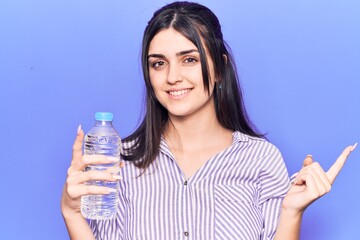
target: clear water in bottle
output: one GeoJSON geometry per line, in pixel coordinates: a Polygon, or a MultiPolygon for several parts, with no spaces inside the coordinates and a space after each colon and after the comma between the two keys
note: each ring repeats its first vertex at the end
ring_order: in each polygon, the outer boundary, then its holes
{"type": "MultiPolygon", "coordinates": [[[[85,171],[93,170],[102,171],[107,171],[114,174],[119,174],[120,152],[121,146],[121,140],[119,135],[112,124],[113,114],[105,112],[99,112],[95,114],[95,126],[86,134],[84,144],[84,155],[102,155],[114,157],[119,159],[117,162],[108,164],[88,165],[85,169],[85,171]]],[[[106,220],[111,218],[116,215],[118,200],[118,192],[114,192],[106,195],[86,195],[81,197],[81,212],[84,217],[88,219],[106,220]]],[[[105,181],[90,181],[86,184],[113,188],[118,190],[118,181],[113,182],[105,181]]]]}

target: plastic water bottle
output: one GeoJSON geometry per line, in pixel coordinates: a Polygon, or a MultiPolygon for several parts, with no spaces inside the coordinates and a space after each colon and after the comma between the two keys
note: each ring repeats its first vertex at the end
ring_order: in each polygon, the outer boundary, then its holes
{"type": "MultiPolygon", "coordinates": [[[[95,126],[85,135],[84,150],[84,155],[102,155],[119,158],[119,160],[113,163],[93,165],[88,165],[85,169],[85,171],[94,170],[110,172],[114,174],[119,174],[120,152],[121,146],[121,140],[119,135],[112,124],[113,114],[108,112],[97,112],[95,115],[95,126]]],[[[81,212],[84,217],[88,219],[106,220],[115,216],[117,211],[118,197],[118,191],[112,193],[103,195],[85,195],[81,197],[81,212]]],[[[105,181],[90,181],[86,184],[113,188],[118,190],[118,181],[113,182],[105,181]]]]}

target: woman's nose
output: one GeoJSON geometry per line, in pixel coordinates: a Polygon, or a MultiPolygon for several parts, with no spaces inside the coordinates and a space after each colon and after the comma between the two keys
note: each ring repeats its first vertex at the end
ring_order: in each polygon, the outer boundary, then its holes
{"type": "Polygon", "coordinates": [[[179,65],[178,67],[176,64],[170,64],[169,68],[168,73],[167,79],[168,83],[173,84],[175,84],[182,81],[183,79],[181,74],[181,70],[179,65]]]}

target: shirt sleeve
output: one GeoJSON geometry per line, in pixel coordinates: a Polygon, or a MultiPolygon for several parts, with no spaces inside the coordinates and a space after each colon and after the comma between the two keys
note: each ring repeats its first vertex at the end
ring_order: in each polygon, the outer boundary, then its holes
{"type": "Polygon", "coordinates": [[[290,185],[289,176],[284,162],[280,152],[275,146],[272,146],[270,153],[266,155],[263,160],[264,165],[260,174],[259,179],[261,187],[259,201],[259,205],[261,209],[263,216],[264,223],[263,230],[262,239],[267,240],[274,239],[275,234],[280,213],[282,201],[286,194],[288,190],[290,185]]]}

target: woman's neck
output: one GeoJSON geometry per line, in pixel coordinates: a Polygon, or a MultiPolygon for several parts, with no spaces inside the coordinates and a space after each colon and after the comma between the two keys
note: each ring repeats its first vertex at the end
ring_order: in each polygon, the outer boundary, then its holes
{"type": "Polygon", "coordinates": [[[184,151],[193,150],[199,148],[210,148],[214,145],[219,145],[218,141],[222,141],[225,139],[229,139],[229,134],[232,138],[232,131],[223,127],[218,121],[214,110],[213,114],[199,115],[195,116],[179,117],[170,116],[165,132],[164,136],[171,149],[180,151],[184,151]]]}
{"type": "Polygon", "coordinates": [[[187,180],[192,176],[212,157],[216,154],[222,151],[231,145],[232,141],[232,131],[223,127],[218,121],[215,115],[207,114],[206,118],[199,116],[191,118],[190,117],[184,118],[169,118],[168,124],[165,132],[164,137],[179,167],[182,171],[187,180]]]}

